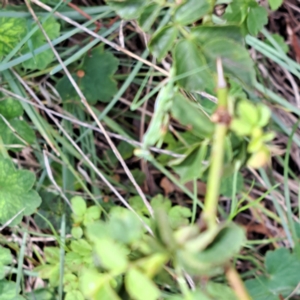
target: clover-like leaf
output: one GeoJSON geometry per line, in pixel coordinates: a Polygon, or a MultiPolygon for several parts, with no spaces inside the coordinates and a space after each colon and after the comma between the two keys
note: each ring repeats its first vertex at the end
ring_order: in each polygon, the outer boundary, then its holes
{"type": "Polygon", "coordinates": [[[26,215],[26,216],[31,215],[40,204],[41,203],[41,199],[37,192],[32,189],[33,185],[35,181],[35,176],[32,172],[25,170],[16,170],[13,165],[11,161],[7,159],[0,159],[0,223],[2,224],[8,221],[14,217],[19,213],[18,217],[14,219],[10,225],[14,225],[20,222],[23,216],[26,215]]]}
{"type": "MultiPolygon", "coordinates": [[[[31,69],[37,69],[42,70],[46,68],[52,61],[54,57],[53,50],[49,49],[35,55],[30,59],[23,62],[22,64],[24,68],[31,69]]],[[[46,39],[42,32],[39,30],[33,34],[33,35],[24,46],[21,50],[21,53],[24,54],[32,52],[32,50],[36,49],[42,46],[47,43],[46,39]]],[[[42,25],[45,31],[50,39],[54,39],[58,37],[60,33],[60,24],[53,18],[48,18],[42,25]]],[[[32,26],[36,26],[36,23],[32,23],[32,26]]]]}
{"type": "Polygon", "coordinates": [[[5,276],[5,271],[4,267],[12,263],[12,256],[10,250],[1,246],[0,247],[0,280],[2,280],[5,276]]]}
{"type": "Polygon", "coordinates": [[[5,55],[9,53],[18,43],[24,36],[26,33],[26,20],[23,18],[1,17],[0,18],[0,59],[5,55]]]}
{"type": "Polygon", "coordinates": [[[7,98],[1,101],[0,102],[0,114],[9,120],[10,119],[21,116],[23,114],[23,110],[22,106],[19,101],[16,100],[12,98],[7,98]]]}
{"type": "MultiPolygon", "coordinates": [[[[104,102],[109,102],[111,98],[117,91],[117,85],[116,81],[112,79],[112,76],[116,71],[118,67],[118,59],[113,56],[110,52],[103,50],[105,49],[101,46],[92,50],[91,55],[86,55],[80,70],[81,75],[73,74],[74,79],[90,104],[95,104],[98,100],[104,102]]],[[[60,95],[63,100],[69,100],[78,99],[78,96],[74,88],[67,77],[65,76],[60,80],[59,80],[56,87],[60,95]]]]}

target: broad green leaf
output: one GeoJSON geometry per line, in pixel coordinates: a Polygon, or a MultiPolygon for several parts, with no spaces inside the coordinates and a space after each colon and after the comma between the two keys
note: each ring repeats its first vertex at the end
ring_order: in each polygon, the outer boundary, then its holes
{"type": "Polygon", "coordinates": [[[170,225],[172,229],[176,229],[182,226],[190,224],[189,223],[189,219],[192,215],[190,208],[186,207],[184,207],[177,205],[175,206],[174,206],[169,210],[168,215],[170,223],[170,225]]]}
{"type": "MultiPolygon", "coordinates": [[[[25,68],[33,70],[35,69],[42,70],[46,68],[50,64],[54,58],[54,54],[52,50],[48,49],[43,51],[43,52],[33,56],[32,58],[23,62],[22,65],[25,68]]],[[[29,40],[27,44],[25,44],[21,50],[22,54],[30,53],[34,50],[42,46],[47,43],[46,39],[42,32],[39,30],[33,34],[33,36],[29,40]]],[[[52,17],[48,18],[42,25],[45,31],[50,39],[54,39],[58,37],[60,33],[60,24],[52,17]]],[[[37,26],[34,21],[31,26],[37,26]]]]}
{"type": "Polygon", "coordinates": [[[107,300],[121,300],[115,291],[111,286],[109,283],[105,283],[95,294],[95,298],[92,299],[107,300]]]}
{"type": "Polygon", "coordinates": [[[2,280],[5,276],[5,271],[4,267],[12,263],[12,256],[10,250],[1,246],[0,247],[0,280],[2,280]]]}
{"type": "Polygon", "coordinates": [[[259,112],[257,108],[253,103],[248,100],[241,100],[238,104],[238,106],[237,111],[240,118],[253,126],[255,126],[259,120],[259,112]]]}
{"type": "Polygon", "coordinates": [[[242,137],[246,135],[250,135],[252,131],[252,125],[250,124],[246,121],[242,119],[234,119],[231,121],[230,128],[233,132],[239,136],[243,136],[242,137]]]}
{"type": "Polygon", "coordinates": [[[75,215],[76,214],[78,216],[83,216],[86,212],[87,209],[86,202],[83,198],[79,196],[76,196],[71,199],[72,208],[75,215]]]}
{"type": "Polygon", "coordinates": [[[183,125],[187,127],[189,131],[190,131],[196,136],[201,138],[210,137],[213,133],[214,129],[214,125],[209,119],[196,105],[189,101],[181,94],[177,93],[173,100],[173,104],[171,110],[171,114],[173,118],[183,125]]]}
{"type": "Polygon", "coordinates": [[[95,251],[100,261],[100,264],[105,268],[114,272],[118,272],[122,273],[126,268],[128,264],[125,248],[115,242],[111,239],[107,238],[103,238],[96,241],[95,250],[95,251]]]}
{"type": "Polygon", "coordinates": [[[25,294],[27,300],[38,300],[36,299],[43,300],[55,300],[54,291],[49,288],[38,288],[31,292],[25,294]]]}
{"type": "MultiPolygon", "coordinates": [[[[231,197],[232,196],[233,184],[233,177],[232,175],[230,176],[222,177],[221,181],[220,190],[220,194],[227,197],[231,197]]],[[[236,192],[237,194],[242,191],[242,190],[244,186],[244,179],[240,172],[237,176],[236,188],[236,192]]]]}
{"type": "Polygon", "coordinates": [[[67,292],[65,297],[64,300],[85,300],[85,299],[80,291],[76,290],[72,290],[74,291],[67,292]]]}
{"type": "Polygon", "coordinates": [[[71,231],[72,236],[76,239],[78,239],[82,238],[83,234],[83,231],[81,227],[73,227],[71,231]]]}
{"type": "Polygon", "coordinates": [[[155,210],[159,209],[163,209],[166,213],[167,212],[171,209],[172,205],[172,204],[171,200],[167,198],[160,194],[157,195],[151,199],[151,207],[155,210]]]}
{"type": "Polygon", "coordinates": [[[3,248],[5,247],[0,246],[0,264],[3,265],[8,265],[12,263],[12,256],[10,250],[7,248],[3,248]]]}
{"type": "MultiPolygon", "coordinates": [[[[20,102],[19,101],[12,98],[7,98],[4,100],[0,101],[0,114],[4,116],[7,120],[13,119],[13,118],[21,116],[23,113],[23,108],[20,102]]],[[[1,99],[1,95],[0,97],[1,99]]]]}
{"type": "Polygon", "coordinates": [[[188,251],[180,250],[177,251],[178,258],[182,265],[186,270],[192,274],[196,274],[213,275],[219,274],[222,270],[223,265],[227,263],[233,256],[239,252],[241,248],[245,241],[245,234],[243,229],[233,223],[231,223],[221,230],[215,238],[213,242],[204,250],[198,253],[193,253],[188,251]]]}
{"type": "MultiPolygon", "coordinates": [[[[211,297],[215,297],[212,299],[221,300],[238,300],[238,299],[234,291],[227,286],[223,284],[212,282],[214,281],[208,281],[205,287],[206,291],[209,295],[211,297]]],[[[254,298],[255,300],[257,299],[255,298],[254,298]]]]}
{"type": "Polygon", "coordinates": [[[117,241],[122,243],[129,244],[134,242],[138,240],[141,236],[143,232],[142,225],[140,221],[134,213],[126,209],[115,209],[110,211],[110,216],[111,216],[110,220],[108,224],[108,230],[110,237],[117,241]]]}
{"type": "Polygon", "coordinates": [[[19,288],[17,288],[16,283],[12,281],[2,280],[0,280],[0,299],[3,300],[12,300],[16,299],[19,300],[24,299],[24,298],[17,294],[16,290],[19,290],[19,288]]]}
{"type": "Polygon", "coordinates": [[[169,164],[175,171],[180,177],[182,183],[185,183],[192,180],[193,179],[199,178],[205,167],[203,164],[204,159],[205,161],[207,150],[207,145],[196,145],[196,147],[192,147],[185,153],[186,155],[177,165],[176,160],[171,161],[169,164]]]}
{"type": "Polygon", "coordinates": [[[156,20],[160,12],[161,8],[158,4],[154,3],[150,3],[145,7],[138,20],[138,22],[141,28],[146,32],[150,30],[151,28],[151,27],[156,20]]]}
{"type": "Polygon", "coordinates": [[[40,204],[41,200],[39,196],[36,191],[32,190],[33,185],[35,181],[35,176],[32,172],[24,170],[16,170],[13,165],[11,161],[7,159],[0,159],[0,187],[1,185],[0,194],[0,223],[3,224],[11,219],[21,212],[19,215],[10,225],[14,225],[20,222],[24,215],[28,216],[31,215],[40,204]]]}
{"type": "Polygon", "coordinates": [[[234,41],[240,44],[244,44],[244,39],[241,30],[240,26],[230,25],[219,26],[213,25],[215,26],[209,25],[202,25],[192,28],[191,31],[192,35],[196,38],[199,44],[207,42],[212,39],[217,38],[229,39],[234,41]]]}
{"type": "Polygon", "coordinates": [[[106,3],[113,8],[122,19],[128,19],[126,20],[133,19],[137,19],[140,15],[144,9],[144,8],[147,4],[147,1],[141,0],[122,0],[124,1],[116,0],[106,0],[106,3]]]}
{"type": "Polygon", "coordinates": [[[300,275],[299,271],[300,265],[300,260],[296,254],[291,253],[288,249],[284,248],[280,248],[273,251],[268,251],[265,258],[266,275],[259,276],[255,279],[247,280],[245,283],[248,290],[253,299],[258,300],[266,300],[264,299],[273,300],[278,299],[280,294],[285,298],[292,293],[300,281],[300,275]]]}
{"type": "Polygon", "coordinates": [[[256,36],[263,27],[265,25],[268,23],[268,15],[266,10],[264,7],[260,6],[258,4],[253,7],[250,8],[247,19],[247,26],[249,33],[255,36],[256,36]]]}
{"type": "Polygon", "coordinates": [[[211,8],[210,1],[206,0],[186,0],[180,5],[179,5],[174,14],[174,20],[175,22],[180,24],[181,25],[185,25],[190,24],[200,19],[210,12],[211,8]]]}
{"type": "Polygon", "coordinates": [[[241,24],[244,22],[247,16],[248,12],[249,4],[247,1],[241,0],[233,0],[227,7],[224,15],[223,16],[224,19],[230,24],[240,25],[241,24]]]}
{"type": "MultiPolygon", "coordinates": [[[[199,91],[209,89],[214,85],[214,80],[212,75],[210,72],[210,68],[202,53],[200,49],[194,41],[184,39],[177,43],[173,52],[174,63],[175,63],[176,76],[180,76],[184,77],[178,80],[178,84],[185,89],[189,91],[199,91]]],[[[212,63],[215,64],[215,62],[212,63]]]]}
{"type": "Polygon", "coordinates": [[[283,3],[283,0],[268,0],[268,2],[270,6],[273,11],[277,10],[283,3]]]}
{"type": "Polygon", "coordinates": [[[167,54],[172,48],[175,40],[176,39],[178,34],[178,28],[174,26],[170,25],[162,28],[156,32],[155,33],[149,43],[149,48],[158,61],[161,61],[167,54]]]}
{"type": "MultiPolygon", "coordinates": [[[[18,136],[25,140],[28,144],[32,144],[35,140],[35,134],[34,132],[28,124],[27,122],[14,118],[16,119],[9,120],[9,122],[10,126],[14,129],[18,136]]],[[[2,138],[4,144],[9,145],[24,145],[23,141],[17,137],[15,133],[8,126],[3,120],[4,119],[0,118],[0,134],[2,138]]],[[[22,148],[19,148],[9,147],[7,148],[16,152],[22,150],[22,148]]]]}
{"type": "MultiPolygon", "coordinates": [[[[109,102],[111,98],[117,91],[117,83],[112,78],[118,67],[118,59],[113,56],[110,52],[104,50],[103,45],[92,50],[91,54],[87,54],[84,58],[83,63],[79,71],[82,71],[82,77],[77,77],[79,75],[73,74],[74,79],[90,104],[95,104],[98,100],[104,102],[109,102]]],[[[79,99],[75,90],[66,76],[58,81],[56,87],[63,100],[68,100],[79,99]]]]}
{"type": "Polygon", "coordinates": [[[25,35],[26,33],[26,20],[23,18],[1,17],[0,18],[0,59],[11,51],[25,35]]]}
{"type": "Polygon", "coordinates": [[[88,208],[87,209],[85,213],[83,222],[84,226],[88,226],[87,225],[94,222],[100,218],[101,214],[101,212],[100,207],[94,205],[88,208]]]}
{"type": "Polygon", "coordinates": [[[203,45],[202,49],[209,64],[214,68],[215,68],[217,58],[221,58],[225,73],[233,76],[240,81],[249,86],[253,84],[255,78],[255,74],[254,65],[252,60],[247,50],[242,46],[231,40],[225,39],[213,39],[203,45]]]}
{"type": "Polygon", "coordinates": [[[148,278],[153,278],[153,276],[157,274],[163,267],[165,263],[169,260],[169,258],[166,254],[162,253],[156,253],[138,260],[137,262],[137,266],[140,267],[148,278]]]}
{"type": "Polygon", "coordinates": [[[64,286],[64,291],[66,292],[70,292],[78,289],[78,285],[79,285],[78,281],[78,277],[75,275],[71,273],[65,273],[64,276],[63,280],[64,286]]]}
{"type": "Polygon", "coordinates": [[[82,256],[86,256],[91,255],[92,251],[92,246],[87,242],[88,241],[84,239],[80,239],[78,240],[72,240],[70,247],[71,247],[72,251],[82,256]]]}
{"type": "Polygon", "coordinates": [[[131,268],[126,274],[125,279],[125,283],[126,289],[128,293],[133,299],[138,300],[156,300],[160,297],[160,292],[158,288],[154,283],[154,282],[147,277],[142,272],[135,268],[131,268]]]}

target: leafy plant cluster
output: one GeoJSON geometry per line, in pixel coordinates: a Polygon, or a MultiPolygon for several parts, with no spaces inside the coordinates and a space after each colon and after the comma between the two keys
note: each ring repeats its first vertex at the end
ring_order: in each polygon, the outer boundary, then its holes
{"type": "MultiPolygon", "coordinates": [[[[179,174],[182,183],[201,178],[209,185],[200,224],[191,224],[193,213],[190,208],[172,204],[170,200],[160,195],[151,199],[150,204],[154,211],[154,218],[138,196],[129,198],[128,202],[134,212],[122,207],[113,207],[104,215],[101,205],[90,205],[81,197],[72,198],[72,237],[66,241],[58,239],[58,246],[46,247],[44,251],[46,261],[35,269],[41,278],[48,280],[51,288],[59,288],[62,282],[65,299],[130,299],[143,300],[168,299],[172,300],[189,299],[239,299],[235,290],[224,284],[224,277],[233,267],[236,258],[241,249],[247,245],[245,233],[241,227],[229,221],[216,222],[218,193],[231,196],[227,189],[236,165],[258,168],[269,162],[271,151],[270,142],[275,134],[266,130],[271,116],[270,110],[262,103],[253,103],[258,100],[252,91],[256,75],[254,64],[245,45],[245,36],[258,34],[268,20],[266,9],[253,0],[234,0],[228,3],[222,1],[194,0],[179,1],[107,0],[107,4],[124,20],[136,20],[141,29],[152,36],[147,47],[160,63],[171,53],[172,64],[167,84],[161,88],[157,97],[153,116],[144,138],[142,147],[133,153],[154,163],[158,161],[179,174]],[[185,156],[175,159],[165,155],[151,156],[150,146],[163,147],[185,156]],[[171,118],[183,126],[184,130],[177,139],[167,130],[171,118]],[[198,92],[214,94],[218,100],[217,104],[206,104],[198,92]],[[224,2],[226,6],[224,14],[218,15],[215,9],[224,2]],[[196,282],[195,286],[189,282],[189,276],[196,282]],[[221,62],[221,70],[215,62],[221,62]],[[223,78],[227,86],[220,84],[223,78]]],[[[34,130],[24,121],[22,104],[1,94],[0,111],[0,147],[1,151],[0,166],[0,223],[12,226],[20,223],[23,216],[32,215],[41,203],[41,199],[33,188],[35,181],[33,173],[15,168],[9,156],[11,152],[35,142],[34,130]]],[[[29,70],[43,70],[52,63],[54,56],[50,49],[37,53],[46,43],[45,37],[30,20],[5,17],[0,17],[0,58],[4,61],[10,56],[30,56],[17,67],[29,70]]],[[[120,62],[112,53],[101,45],[94,48],[70,66],[71,75],[91,105],[95,105],[99,101],[107,104],[117,91],[117,83],[113,77],[120,62]]],[[[291,253],[285,249],[278,249],[267,253],[264,274],[240,283],[245,287],[246,299],[276,299],[289,296],[294,290],[300,279],[296,271],[300,262],[297,252],[291,253]],[[285,275],[295,269],[294,276],[285,275]],[[287,265],[280,263],[283,256],[287,265]]],[[[0,249],[0,295],[5,294],[7,300],[25,298],[19,294],[19,287],[7,279],[11,273],[12,259],[7,247],[0,249]]],[[[68,111],[70,102],[80,100],[67,76],[63,76],[54,84],[62,100],[62,106],[68,111]]],[[[42,26],[51,40],[59,38],[61,24],[51,16],[41,20],[42,26]]],[[[133,149],[120,144],[118,148],[123,156],[132,156],[133,149]]],[[[29,299],[39,297],[45,291],[37,291],[25,296],[29,299]]],[[[268,0],[270,7],[275,10],[281,3],[277,0],[268,0]]],[[[50,291],[44,299],[52,299],[50,291]]]]}

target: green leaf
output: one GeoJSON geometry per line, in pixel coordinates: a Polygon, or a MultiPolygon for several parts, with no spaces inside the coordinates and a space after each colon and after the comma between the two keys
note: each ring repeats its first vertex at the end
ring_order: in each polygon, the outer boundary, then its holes
{"type": "Polygon", "coordinates": [[[175,63],[176,76],[180,76],[184,77],[178,80],[179,85],[189,91],[199,91],[209,89],[214,85],[213,75],[210,73],[210,69],[202,53],[196,43],[190,40],[184,39],[177,43],[173,52],[174,63],[175,63]]]}
{"type": "MultiPolygon", "coordinates": [[[[220,190],[220,194],[227,197],[231,197],[232,196],[233,184],[233,176],[231,175],[232,176],[222,177],[221,181],[220,190]]],[[[237,177],[236,188],[236,192],[237,194],[242,191],[242,190],[244,186],[244,179],[240,172],[239,174],[238,172],[237,177]]]]}
{"type": "Polygon", "coordinates": [[[26,20],[23,18],[1,17],[0,18],[0,59],[5,55],[11,52],[21,39],[25,36],[26,32],[26,20]]]}
{"type": "Polygon", "coordinates": [[[76,290],[72,290],[74,291],[71,291],[67,293],[66,294],[66,295],[64,299],[67,300],[85,300],[85,299],[80,291],[76,290]]]}
{"type": "Polygon", "coordinates": [[[95,251],[99,258],[100,262],[101,265],[107,269],[110,270],[114,272],[123,272],[126,268],[128,264],[126,251],[123,247],[112,240],[108,238],[103,238],[100,240],[96,241],[95,251]]]}
{"type": "Polygon", "coordinates": [[[19,290],[19,288],[17,288],[16,283],[12,281],[2,280],[0,280],[0,292],[1,300],[12,300],[16,299],[19,300],[24,299],[24,298],[18,295],[17,296],[16,290],[19,290]]]}
{"type": "Polygon", "coordinates": [[[83,231],[81,227],[73,227],[71,231],[72,236],[76,239],[80,239],[83,235],[83,231]]]}
{"type": "Polygon", "coordinates": [[[36,289],[32,292],[24,294],[26,295],[26,299],[31,300],[38,300],[36,299],[43,300],[55,300],[55,297],[53,291],[49,288],[40,288],[36,289]]]}
{"type": "Polygon", "coordinates": [[[155,32],[149,43],[149,48],[158,61],[161,61],[167,54],[172,48],[175,40],[176,39],[178,34],[178,28],[172,25],[168,26],[162,27],[161,29],[155,32]]]}
{"type": "Polygon", "coordinates": [[[7,265],[10,265],[12,262],[12,256],[10,250],[1,246],[0,247],[0,280],[2,280],[5,276],[5,269],[3,268],[7,265]]]}
{"type": "Polygon", "coordinates": [[[255,36],[256,36],[263,27],[265,25],[268,23],[268,16],[267,12],[265,8],[257,4],[253,7],[250,7],[250,10],[248,14],[247,21],[247,26],[249,33],[255,36]]]}
{"type": "Polygon", "coordinates": [[[103,285],[102,286],[95,294],[95,298],[93,299],[110,300],[121,300],[117,294],[114,290],[109,283],[107,283],[103,285]]]}
{"type": "MultiPolygon", "coordinates": [[[[289,46],[285,40],[281,35],[277,34],[271,34],[272,37],[278,45],[283,51],[286,55],[287,54],[289,50],[289,46]]],[[[265,40],[265,43],[274,48],[274,47],[268,39],[266,42],[265,40]]]]}
{"type": "MultiPolygon", "coordinates": [[[[34,132],[28,124],[28,123],[22,120],[16,119],[11,119],[13,120],[9,120],[9,122],[10,126],[14,129],[18,136],[25,140],[28,144],[32,144],[35,140],[35,134],[34,132]]],[[[2,118],[0,118],[0,134],[2,138],[4,144],[9,145],[24,145],[23,141],[19,139],[9,126],[4,122],[2,118]]],[[[22,150],[21,148],[7,147],[9,149],[16,152],[22,150]]]]}
{"type": "Polygon", "coordinates": [[[204,113],[194,104],[186,99],[183,95],[177,93],[174,97],[171,112],[172,117],[176,119],[180,123],[188,128],[188,130],[192,132],[195,136],[202,138],[209,137],[213,134],[214,129],[214,125],[204,113]]]}
{"type": "Polygon", "coordinates": [[[156,20],[158,16],[161,9],[161,8],[158,4],[154,3],[151,3],[145,7],[138,20],[138,22],[141,28],[146,32],[150,30],[151,28],[151,27],[156,20]]]}
{"type": "MultiPolygon", "coordinates": [[[[25,68],[33,70],[35,69],[42,70],[46,68],[52,61],[54,57],[54,53],[50,48],[34,56],[30,59],[23,62],[22,65],[25,68]]],[[[31,53],[32,49],[36,49],[42,46],[47,43],[46,39],[41,30],[37,30],[29,40],[27,44],[25,44],[21,50],[21,53],[24,54],[31,53]]],[[[45,21],[42,25],[49,38],[53,39],[57,38],[60,34],[60,24],[56,21],[54,17],[51,17],[45,21]]],[[[37,26],[34,21],[31,26],[37,26]]]]}
{"type": "MultiPolygon", "coordinates": [[[[234,291],[227,286],[223,284],[217,283],[210,281],[209,280],[205,287],[207,292],[208,293],[210,297],[215,297],[212,299],[223,300],[238,300],[237,296],[235,295],[234,291]]],[[[255,300],[257,299],[255,298],[254,298],[255,300]]]]}
{"type": "Polygon", "coordinates": [[[223,265],[227,263],[233,256],[239,252],[241,248],[245,241],[245,234],[243,229],[232,222],[220,231],[213,241],[206,249],[201,252],[197,253],[193,253],[188,251],[180,250],[177,251],[178,258],[182,265],[186,270],[192,274],[214,275],[218,274],[222,271],[223,265]]]}
{"type": "Polygon", "coordinates": [[[111,217],[109,222],[108,227],[109,236],[117,241],[122,243],[129,244],[134,242],[138,240],[141,236],[143,232],[142,225],[140,221],[134,213],[126,209],[122,209],[118,208],[119,209],[114,209],[109,212],[111,217]]]}
{"type": "Polygon", "coordinates": [[[76,196],[71,199],[72,208],[75,215],[80,217],[84,215],[85,214],[87,209],[86,202],[83,198],[79,196],[76,196]]]}
{"type": "MultiPolygon", "coordinates": [[[[74,79],[90,104],[95,104],[98,100],[104,102],[109,102],[111,98],[117,91],[117,84],[112,77],[118,67],[118,59],[113,56],[110,52],[104,50],[103,46],[92,49],[91,54],[86,54],[83,61],[83,64],[79,71],[83,71],[83,77],[79,78],[77,75],[73,74],[74,79]]],[[[58,81],[56,87],[63,100],[69,100],[78,99],[78,96],[75,90],[66,76],[58,81]]]]}
{"type": "Polygon", "coordinates": [[[160,194],[159,194],[157,195],[151,199],[151,206],[153,209],[154,210],[161,209],[167,212],[171,209],[172,205],[172,201],[160,194]]]}
{"type": "Polygon", "coordinates": [[[21,212],[18,217],[14,219],[14,220],[10,225],[15,225],[19,223],[24,215],[28,216],[31,215],[40,204],[41,200],[39,196],[36,191],[32,190],[32,187],[35,181],[35,176],[32,172],[24,170],[15,170],[15,169],[11,161],[7,159],[0,159],[0,187],[1,185],[0,194],[0,223],[3,224],[11,219],[21,212]]]}
{"type": "Polygon", "coordinates": [[[278,299],[280,294],[285,298],[292,293],[300,281],[300,274],[298,271],[300,267],[300,259],[294,253],[290,253],[288,249],[283,248],[279,248],[274,251],[268,251],[265,258],[265,263],[267,274],[265,275],[259,276],[255,279],[247,280],[245,284],[249,292],[253,299],[258,300],[273,300],[278,299]]]}
{"type": "Polygon", "coordinates": [[[233,76],[237,79],[245,84],[250,86],[253,84],[255,77],[255,72],[252,60],[247,50],[242,46],[231,40],[225,39],[212,39],[203,45],[202,49],[209,64],[215,69],[216,62],[217,58],[221,58],[225,73],[233,76]]]}
{"type": "Polygon", "coordinates": [[[140,300],[155,300],[159,298],[160,294],[160,292],[156,285],[146,276],[140,271],[139,270],[135,268],[131,268],[127,273],[125,277],[125,283],[126,289],[129,294],[133,299],[140,300]]]}
{"type": "Polygon", "coordinates": [[[268,2],[270,6],[273,11],[277,10],[283,3],[283,0],[268,0],[268,2]]]}
{"type": "Polygon", "coordinates": [[[177,206],[173,206],[168,213],[168,216],[170,221],[170,225],[172,229],[176,229],[182,226],[190,224],[189,223],[189,219],[192,215],[192,213],[190,209],[186,207],[181,207],[183,206],[175,205],[177,206]]]}
{"type": "Polygon", "coordinates": [[[86,256],[91,255],[92,251],[92,246],[84,239],[80,239],[78,240],[72,240],[70,247],[71,247],[72,251],[82,256],[86,256]]]}
{"type": "Polygon", "coordinates": [[[248,13],[249,4],[247,1],[241,0],[233,0],[227,7],[224,15],[223,16],[225,20],[227,20],[228,23],[238,25],[242,24],[246,18],[248,13]]]}
{"type": "Polygon", "coordinates": [[[23,113],[23,108],[20,102],[19,101],[9,97],[4,100],[0,101],[0,114],[4,116],[7,120],[13,119],[13,118],[21,116],[23,113]]]}
{"type": "Polygon", "coordinates": [[[84,226],[86,226],[91,223],[92,223],[100,218],[101,214],[101,212],[100,207],[94,205],[88,208],[87,209],[85,213],[83,222],[84,226]]]}
{"type": "Polygon", "coordinates": [[[175,171],[180,177],[182,183],[185,183],[192,180],[193,179],[199,178],[203,172],[205,168],[204,164],[203,166],[203,161],[205,160],[207,151],[207,145],[203,143],[201,146],[197,145],[197,143],[195,147],[190,147],[186,153],[184,159],[176,160],[171,161],[169,164],[175,171]],[[179,162],[178,164],[176,163],[179,162]]]}
{"type": "Polygon", "coordinates": [[[128,19],[126,20],[132,19],[136,19],[139,17],[147,3],[146,1],[142,0],[122,0],[124,1],[116,0],[106,0],[106,3],[113,8],[122,19],[128,19]]]}
{"type": "Polygon", "coordinates": [[[213,25],[215,26],[209,25],[200,25],[202,26],[197,26],[191,29],[191,32],[194,38],[196,38],[199,44],[208,42],[209,40],[217,38],[229,39],[234,41],[240,44],[244,44],[244,39],[242,34],[241,29],[239,26],[231,25],[219,26],[213,25]]]}
{"type": "Polygon", "coordinates": [[[180,24],[181,25],[185,25],[193,23],[200,19],[210,12],[211,8],[210,2],[207,0],[188,0],[179,5],[174,14],[174,20],[175,22],[180,24]]]}

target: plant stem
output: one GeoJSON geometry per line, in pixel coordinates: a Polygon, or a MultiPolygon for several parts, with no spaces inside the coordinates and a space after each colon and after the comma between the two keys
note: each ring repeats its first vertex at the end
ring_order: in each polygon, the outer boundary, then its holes
{"type": "Polygon", "coordinates": [[[219,193],[220,185],[223,168],[224,153],[226,133],[227,133],[229,116],[227,109],[228,104],[227,101],[227,90],[226,83],[224,78],[223,71],[220,58],[217,62],[218,76],[218,89],[217,93],[218,99],[218,106],[216,111],[212,118],[216,122],[215,133],[213,138],[212,151],[210,161],[210,166],[208,178],[207,189],[206,198],[205,196],[204,213],[203,218],[209,228],[215,227],[216,223],[217,212],[219,193]]]}
{"type": "Polygon", "coordinates": [[[239,300],[251,300],[251,298],[248,293],[244,285],[244,284],[236,270],[231,266],[229,266],[226,272],[226,276],[231,286],[235,292],[239,300]]]}

